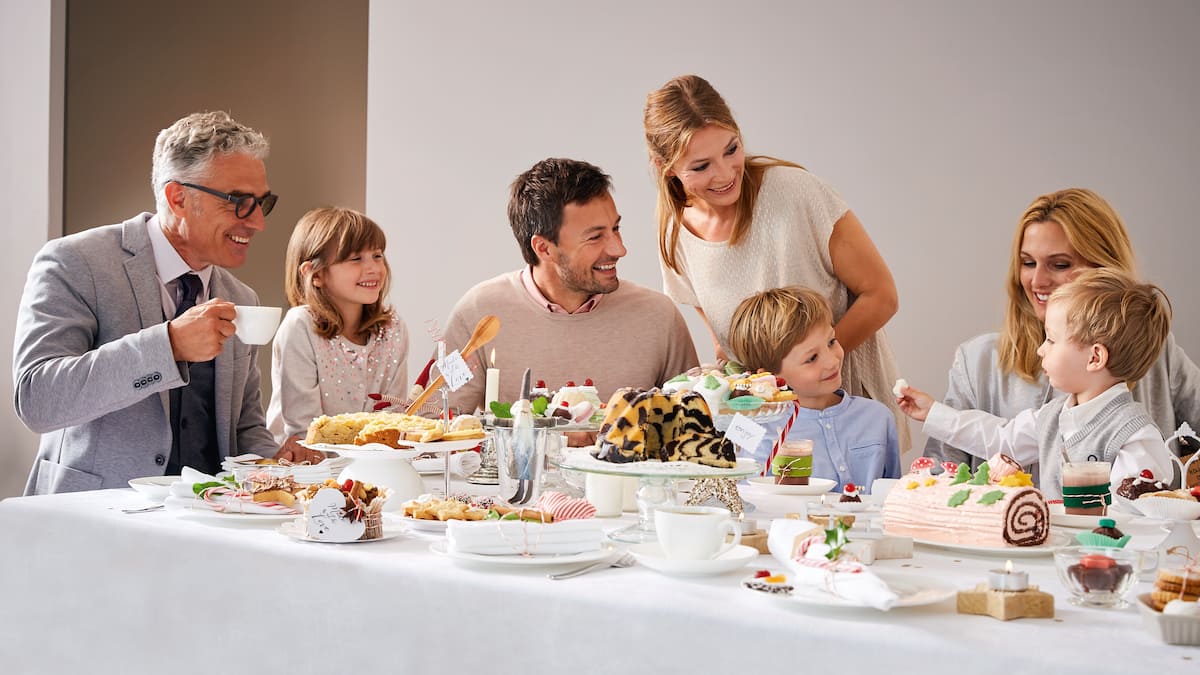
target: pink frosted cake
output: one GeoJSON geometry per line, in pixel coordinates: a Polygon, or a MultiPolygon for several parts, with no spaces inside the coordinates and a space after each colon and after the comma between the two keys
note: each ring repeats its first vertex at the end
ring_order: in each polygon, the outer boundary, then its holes
{"type": "Polygon", "coordinates": [[[988,547],[1019,547],[1041,545],[1047,540],[1050,530],[1049,508],[1041,492],[1033,486],[1028,474],[1020,473],[1007,476],[997,484],[990,484],[988,464],[984,462],[973,476],[965,464],[935,476],[914,462],[914,470],[902,477],[886,497],[882,510],[884,531],[888,534],[912,537],[916,539],[988,547]]]}

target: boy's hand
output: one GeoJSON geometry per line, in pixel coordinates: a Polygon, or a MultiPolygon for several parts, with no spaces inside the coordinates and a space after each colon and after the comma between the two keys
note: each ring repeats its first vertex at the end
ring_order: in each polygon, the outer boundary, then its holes
{"type": "Polygon", "coordinates": [[[925,392],[903,383],[903,386],[898,386],[896,391],[898,395],[896,401],[899,408],[907,415],[915,420],[924,422],[934,402],[933,398],[925,392]]]}

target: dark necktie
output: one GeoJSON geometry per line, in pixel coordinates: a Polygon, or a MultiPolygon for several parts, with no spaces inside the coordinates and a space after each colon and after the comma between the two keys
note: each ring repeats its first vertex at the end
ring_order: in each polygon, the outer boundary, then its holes
{"type": "Polygon", "coordinates": [[[203,286],[202,280],[194,273],[189,272],[177,277],[182,289],[182,298],[177,307],[175,317],[177,317],[195,305],[203,286]]]}

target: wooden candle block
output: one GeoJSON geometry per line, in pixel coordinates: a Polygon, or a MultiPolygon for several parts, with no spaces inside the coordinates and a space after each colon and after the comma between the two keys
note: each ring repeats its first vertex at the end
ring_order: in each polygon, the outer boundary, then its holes
{"type": "MultiPolygon", "coordinates": [[[[760,554],[769,554],[767,530],[758,529],[750,534],[743,534],[741,538],[740,544],[752,547],[759,551],[760,554]]],[[[732,535],[727,535],[726,542],[732,541],[732,535]]]]}
{"type": "Polygon", "coordinates": [[[974,590],[957,592],[957,612],[965,614],[988,615],[1000,620],[1007,620],[1021,618],[1052,618],[1054,614],[1054,599],[1052,595],[1038,590],[1037,586],[1030,586],[1028,590],[1015,592],[1007,591],[990,590],[986,584],[978,584],[974,590]]]}

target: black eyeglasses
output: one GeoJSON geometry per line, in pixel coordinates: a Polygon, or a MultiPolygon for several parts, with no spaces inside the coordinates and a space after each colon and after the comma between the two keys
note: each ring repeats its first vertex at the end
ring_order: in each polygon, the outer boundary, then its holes
{"type": "Polygon", "coordinates": [[[278,196],[269,192],[260,198],[250,194],[226,193],[201,185],[177,181],[173,181],[182,186],[198,190],[225,200],[235,205],[235,215],[240,219],[248,218],[253,212],[256,206],[260,207],[265,218],[272,211],[277,201],[278,196]]]}

